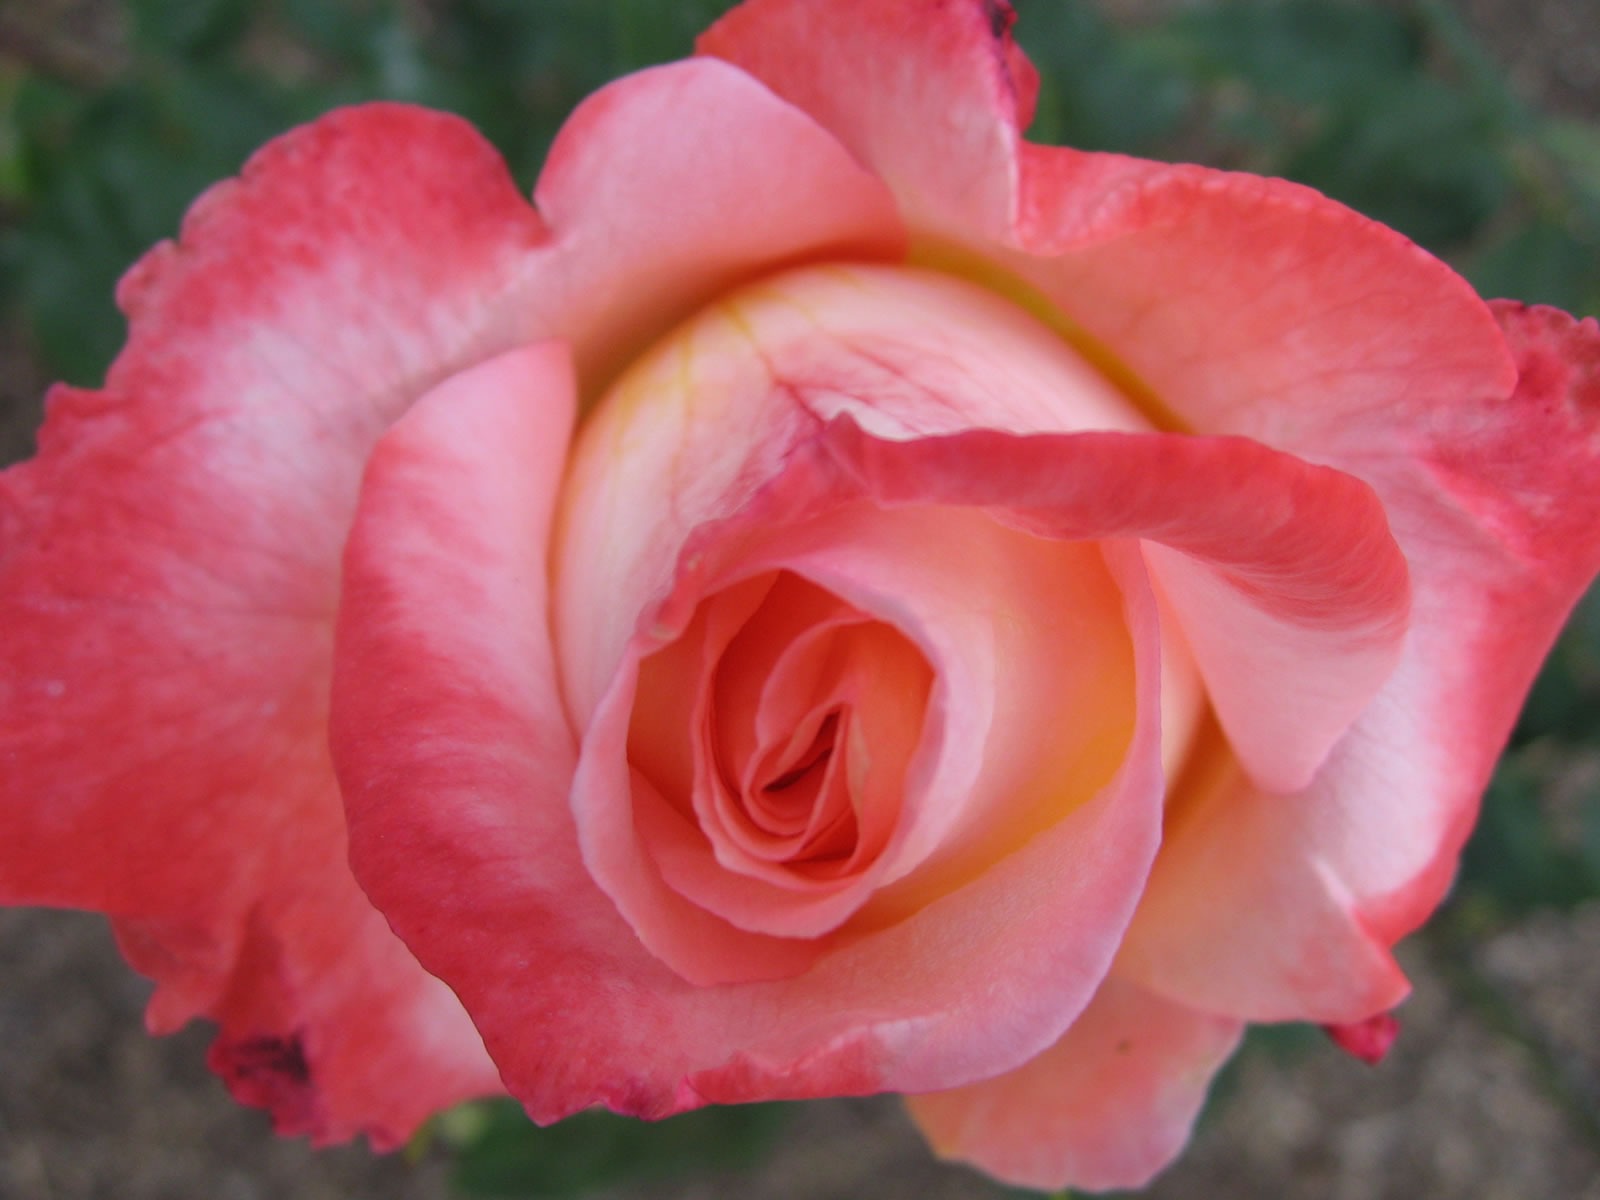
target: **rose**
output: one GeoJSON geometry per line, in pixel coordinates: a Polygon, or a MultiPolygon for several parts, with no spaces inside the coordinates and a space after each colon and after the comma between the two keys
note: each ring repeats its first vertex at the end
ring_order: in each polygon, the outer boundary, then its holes
{"type": "Polygon", "coordinates": [[[699,59],[628,77],[587,101],[557,140],[530,209],[481,140],[453,119],[391,105],[341,111],[272,144],[123,280],[130,339],[101,392],[55,391],[38,457],[0,482],[5,900],[105,910],[132,964],[155,979],[154,1030],[205,1014],[222,1025],[211,1061],[241,1099],[270,1107],[281,1131],[395,1144],[439,1106],[505,1085],[542,1121],[597,1103],[641,1116],[756,1098],[902,1090],[936,1147],[1019,1183],[1137,1184],[1179,1149],[1208,1080],[1250,1020],[1313,1019],[1370,1044],[1406,986],[1388,951],[1437,904],[1517,701],[1566,611],[1600,564],[1600,332],[1550,310],[1483,304],[1452,273],[1395,235],[1291,184],[1022,143],[1034,83],[999,2],[755,0],[709,31],[699,59]]]}

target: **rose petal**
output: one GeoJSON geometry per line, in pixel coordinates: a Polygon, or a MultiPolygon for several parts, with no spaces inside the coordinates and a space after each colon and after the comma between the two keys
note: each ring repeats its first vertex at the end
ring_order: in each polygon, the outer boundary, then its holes
{"type": "Polygon", "coordinates": [[[906,1097],[908,1109],[940,1156],[965,1161],[1010,1184],[1044,1190],[1082,1188],[1095,1191],[1140,1188],[1179,1154],[1201,1109],[1212,1076],[1232,1054],[1244,1029],[1240,1022],[1199,1012],[1112,977],[1103,984],[1088,1008],[1053,1046],[1017,1070],[955,1090],[906,1097]]]}
{"type": "MultiPolygon", "coordinates": [[[[1410,476],[1404,429],[1428,433],[1441,422],[1467,429],[1511,390],[1510,363],[1487,309],[1455,274],[1396,234],[1296,184],[1185,166],[1167,167],[1114,156],[1021,145],[1016,167],[997,171],[1015,118],[993,85],[995,61],[1011,52],[1003,33],[976,20],[977,5],[918,5],[906,0],[863,0],[839,20],[797,25],[806,6],[775,1],[746,8],[711,34],[705,48],[740,62],[812,112],[888,178],[907,205],[929,210],[962,205],[967,192],[948,180],[970,163],[989,180],[1017,175],[1014,221],[998,234],[978,220],[965,222],[967,235],[982,231],[990,243],[973,253],[921,247],[919,257],[1046,303],[1093,357],[1115,364],[1154,420],[1175,428],[1246,434],[1368,479],[1387,502],[1430,490],[1428,479],[1410,476]],[[989,131],[953,165],[897,170],[916,153],[898,147],[917,138],[876,136],[876,128],[915,129],[929,124],[920,93],[839,80],[833,64],[858,26],[894,45],[908,73],[938,78],[952,61],[992,65],[962,72],[979,80],[973,127],[989,131]]],[[[1292,773],[1268,781],[1281,788],[1292,773]]]]}
{"type": "MultiPolygon", "coordinates": [[[[1136,739],[1112,785],[969,884],[901,921],[830,953],[800,975],[774,982],[695,988],[646,952],[583,866],[564,784],[572,748],[546,643],[539,539],[527,513],[543,481],[518,458],[524,409],[541,401],[526,394],[479,397],[462,433],[437,407],[377,454],[347,561],[347,601],[341,612],[334,748],[350,811],[353,866],[408,944],[464,998],[512,1089],[542,1121],[597,1103],[651,1117],[709,1102],[948,1087],[1021,1063],[1058,1038],[1098,986],[1153,853],[1160,805],[1157,612],[1137,558],[1113,554],[1139,671],[1136,739]],[[391,476],[388,454],[403,454],[408,474],[391,476]]],[[[794,477],[799,494],[814,495],[811,479],[794,477]]],[[[770,514],[754,513],[751,528],[770,528],[770,514]]]]}
{"type": "Polygon", "coordinates": [[[1350,1024],[1324,1026],[1324,1031],[1333,1042],[1347,1053],[1369,1065],[1376,1065],[1382,1062],[1392,1048],[1400,1033],[1400,1023],[1393,1013],[1385,1011],[1362,1021],[1350,1024]]]}
{"type": "Polygon", "coordinates": [[[1496,309],[1519,362],[1520,382],[1512,398],[1493,405],[1468,399],[1397,429],[1396,438],[1438,437],[1405,455],[1359,462],[1388,500],[1394,532],[1413,566],[1414,615],[1401,663],[1308,790],[1295,797],[1263,797],[1239,782],[1217,781],[1184,796],[1118,970],[1167,995],[1256,1020],[1308,1019],[1335,1025],[1360,1021],[1399,1002],[1406,984],[1385,948],[1420,923],[1444,895],[1482,792],[1535,670],[1600,558],[1600,328],[1553,311],[1504,304],[1496,309]]]}
{"type": "MultiPolygon", "coordinates": [[[[859,910],[870,928],[899,919],[975,876],[1107,785],[1127,747],[1134,713],[1130,652],[1119,593],[1093,546],[1062,546],[998,526],[980,513],[934,507],[887,513],[866,504],[837,510],[831,481],[799,464],[782,481],[776,507],[817,505],[817,513],[763,523],[753,510],[686,551],[710,576],[686,580],[686,593],[781,566],[897,629],[921,651],[935,678],[920,749],[899,783],[898,823],[880,857],[860,873],[805,896],[768,881],[712,870],[713,855],[698,827],[636,771],[630,781],[623,739],[638,698],[630,665],[675,634],[666,619],[652,619],[588,729],[573,801],[586,862],[646,945],[687,978],[702,984],[793,974],[860,932],[843,920],[859,910]],[[819,940],[776,943],[747,936],[743,930],[819,940]]],[[[690,607],[675,596],[666,608],[690,607]]]]}
{"type": "Polygon", "coordinates": [[[672,581],[681,548],[695,526],[735,510],[780,470],[790,449],[833,416],[846,412],[873,435],[897,439],[985,426],[1014,430],[1146,427],[1116,388],[1029,314],[971,284],[920,271],[857,265],[791,272],[735,293],[678,330],[621,379],[580,433],[556,543],[555,631],[567,698],[579,725],[585,724],[615,674],[640,612],[658,602],[672,581]],[[597,594],[612,598],[605,606],[589,602],[597,594]]]}
{"type": "MultiPolygon", "coordinates": [[[[1253,1021],[1309,1020],[1335,1024],[1354,1021],[1396,1005],[1410,990],[1386,943],[1362,919],[1357,901],[1335,866],[1345,852],[1328,840],[1339,820],[1351,820],[1366,797],[1346,798],[1320,784],[1308,795],[1264,794],[1247,780],[1216,733],[1193,753],[1188,770],[1174,784],[1159,858],[1118,959],[1117,974],[1170,999],[1253,1021]]],[[[1371,854],[1390,836],[1408,836],[1425,822],[1402,815],[1397,797],[1412,797],[1406,785],[1431,786],[1403,770],[1411,749],[1400,744],[1375,770],[1402,768],[1401,776],[1387,775],[1382,794],[1388,803],[1367,817],[1371,854]]],[[[1340,840],[1362,834],[1360,825],[1338,832],[1340,840]]],[[[1340,751],[1325,770],[1334,771],[1340,751]]]]}
{"type": "Polygon", "coordinates": [[[590,396],[655,338],[698,307],[753,277],[800,262],[900,258],[906,237],[889,191],[813,121],[738,71],[716,61],[694,59],[628,75],[593,94],[576,109],[555,139],[535,190],[535,202],[554,233],[553,244],[517,296],[524,320],[542,335],[568,338],[574,348],[581,384],[590,396]]]}
{"type": "Polygon", "coordinates": [[[851,5],[819,5],[806,0],[754,0],[729,12],[699,39],[698,51],[732,61],[817,120],[892,188],[908,220],[919,229],[951,233],[964,239],[1008,228],[1015,204],[1017,130],[1031,118],[1038,76],[1007,35],[1014,16],[1006,0],[962,0],[953,4],[916,0],[881,0],[851,5]]]}
{"type": "MultiPolygon", "coordinates": [[[[1243,923],[1260,931],[1245,940],[1264,950],[1290,920],[1312,941],[1351,950],[1344,981],[1322,977],[1316,1005],[1350,1016],[1403,986],[1377,940],[1414,925],[1442,892],[1475,807],[1475,797],[1555,616],[1568,608],[1594,563],[1575,522],[1593,519],[1573,497],[1593,494],[1593,419],[1536,422],[1547,435],[1512,435],[1537,404],[1506,402],[1516,376],[1490,313],[1458,276],[1396,234],[1298,185],[1184,166],[1167,167],[1114,156],[1020,145],[1013,222],[999,233],[974,221],[982,246],[918,246],[917,260],[969,275],[1030,304],[1135,396],[1150,419],[1165,428],[1245,434],[1367,480],[1396,517],[1395,532],[1409,558],[1439,559],[1483,539],[1544,540],[1543,526],[1556,532],[1528,597],[1514,595],[1525,572],[1497,563],[1445,575],[1432,602],[1419,595],[1419,621],[1445,620],[1446,629],[1413,637],[1407,659],[1349,759],[1337,801],[1259,809],[1265,827],[1242,839],[1273,862],[1319,864],[1283,890],[1291,871],[1269,872],[1207,916],[1209,937],[1182,921],[1169,941],[1174,951],[1194,956],[1213,984],[1261,994],[1238,1010],[1294,1014],[1294,988],[1201,965],[1243,923]],[[1493,717],[1469,719],[1471,747],[1445,733],[1457,707],[1443,697],[1460,688],[1493,717]],[[1490,532],[1453,510],[1464,492],[1481,508],[1499,487],[1509,487],[1507,514],[1489,514],[1490,532]],[[1495,648],[1483,636],[1509,617],[1509,633],[1495,648]],[[1433,662],[1467,666],[1435,684],[1433,662]],[[1495,591],[1491,606],[1474,611],[1471,595],[1495,591]],[[1572,564],[1557,587],[1549,574],[1563,557],[1572,564]],[[1391,797],[1421,792],[1423,803],[1396,807],[1391,797]],[[1451,440],[1483,448],[1465,462],[1451,440]],[[1459,653],[1464,635],[1482,648],[1459,653]],[[1414,692],[1440,696],[1419,707],[1414,692]]],[[[756,68],[843,136],[876,120],[872,100],[844,87],[848,112],[813,97],[828,74],[834,27],[822,23],[820,35],[794,38],[790,61],[756,68]]],[[[911,72],[936,68],[953,54],[996,53],[964,8],[950,21],[927,20],[930,30],[966,32],[939,49],[907,32],[898,45],[911,72]]],[[[900,0],[861,0],[850,19],[886,26],[912,10],[900,0]]],[[[963,204],[959,191],[927,201],[918,180],[884,171],[922,211],[963,204]]],[[[891,139],[850,142],[866,163],[896,161],[891,139]]],[[[1273,975],[1276,954],[1258,953],[1253,960],[1273,975]]],[[[759,47],[762,30],[752,23],[740,36],[759,47]]],[[[1234,834],[1218,828],[1217,854],[1234,834]]],[[[1003,124],[1003,104],[984,109],[1003,124]]],[[[1004,148],[1004,131],[983,144],[1004,148]]],[[[1293,776],[1262,778],[1280,788],[1293,776]]]]}
{"type": "MultiPolygon", "coordinates": [[[[569,700],[583,722],[633,629],[625,616],[654,603],[690,528],[740,503],[819,422],[844,414],[882,440],[986,429],[1032,433],[1144,427],[1136,411],[1107,379],[1023,311],[965,284],[924,272],[866,267],[790,273],[739,294],[680,330],[624,379],[585,431],[574,462],[557,548],[557,632],[569,700]],[[598,613],[586,596],[616,596],[618,605],[598,613]]],[[[1187,443],[1178,437],[1061,443],[984,442],[980,439],[929,451],[911,476],[939,475],[926,494],[957,505],[1072,507],[1066,525],[1037,528],[1049,537],[1141,537],[1164,544],[1150,558],[1219,714],[1251,774],[1278,792],[1301,788],[1395,663],[1409,605],[1405,571],[1377,502],[1362,484],[1247,444],[1187,443]],[[1029,483],[1010,484],[1017,456],[1028,459],[1029,483]]]]}
{"type": "Polygon", "coordinates": [[[340,547],[368,445],[418,390],[496,342],[505,320],[492,304],[543,234],[492,149],[459,120],[395,105],[345,110],[273,143],[194,206],[178,243],[158,246],[124,280],[119,297],[131,321],[130,339],[101,392],[55,391],[37,457],[0,478],[0,657],[0,758],[8,764],[0,794],[0,892],[5,900],[106,910],[132,963],[157,981],[149,1023],[164,1032],[202,1014],[222,1025],[213,1061],[242,1100],[271,1104],[279,1128],[331,1142],[365,1131],[383,1146],[402,1142],[435,1108],[499,1086],[475,1033],[449,991],[418,967],[357,888],[345,864],[344,821],[325,748],[326,687],[340,547]]]}
{"type": "Polygon", "coordinates": [[[238,1089],[263,1100],[281,1094],[280,1121],[333,1140],[369,1126],[382,1141],[403,1138],[428,1111],[495,1080],[448,993],[417,970],[343,873],[342,828],[320,727],[339,549],[367,447],[416,396],[452,371],[540,334],[574,327],[591,372],[733,281],[807,257],[895,255],[904,239],[888,193],[812,122],[730,68],[697,62],[632,77],[591,98],[558,141],[539,191],[555,233],[518,196],[496,154],[458,120],[390,104],[347,110],[277,141],[194,206],[179,245],[161,245],[125,278],[119,296],[132,321],[132,338],[102,394],[57,390],[36,463],[9,472],[0,490],[8,628],[27,632],[6,645],[4,745],[14,771],[0,875],[7,899],[95,906],[126,914],[121,937],[137,965],[162,979],[150,1017],[160,1029],[209,1011],[246,1050],[217,1057],[238,1089]],[[339,930],[391,950],[347,948],[374,961],[372,979],[339,975],[329,997],[345,995],[363,1033],[392,1047],[355,1076],[359,1056],[330,1057],[355,1032],[295,1006],[327,973],[295,963],[321,955],[339,930]],[[456,1024],[471,1078],[365,1096],[366,1079],[433,1050],[443,1036],[419,1025],[456,1024]],[[272,913],[243,926],[258,893],[288,869],[307,903],[332,906],[324,922],[272,913]],[[269,955],[282,967],[250,966],[266,980],[236,1016],[223,1011],[234,963],[269,955]],[[623,168],[659,223],[615,217],[616,171],[623,168]],[[76,754],[80,729],[129,729],[125,753],[76,754]],[[396,970],[446,1015],[420,1018],[421,998],[379,1000],[396,970]],[[143,840],[166,849],[186,870],[125,853],[143,840]],[[62,858],[97,829],[116,850],[62,858]],[[138,680],[107,684],[106,662],[137,664],[138,680]],[[267,1084],[261,1062],[287,1062],[287,1085],[267,1084]],[[236,866],[239,843],[264,860],[260,871],[236,866]],[[299,1075],[307,1060],[317,1113],[299,1075]]]}
{"type": "Polygon", "coordinates": [[[1394,666],[1411,602],[1406,568],[1370,489],[1350,476],[1312,466],[1245,440],[1092,433],[1022,437],[985,431],[900,443],[870,439],[845,424],[829,442],[849,471],[866,479],[869,492],[885,503],[940,501],[989,508],[1020,528],[1055,539],[1141,537],[1198,664],[1209,695],[1237,753],[1256,775],[1289,787],[1307,777],[1394,666]]]}
{"type": "MultiPolygon", "coordinates": [[[[760,609],[719,652],[716,675],[662,671],[656,654],[646,661],[631,721],[628,758],[671,802],[655,811],[661,826],[650,839],[652,855],[674,889],[722,911],[709,897],[731,885],[756,903],[774,907],[787,927],[809,906],[796,892],[835,894],[841,913],[855,906],[837,894],[860,885],[862,872],[878,859],[897,823],[907,763],[919,742],[931,679],[927,660],[902,634],[784,570],[765,588],[760,609]],[[634,752],[642,713],[687,708],[676,737],[703,749],[692,773],[652,773],[660,754],[634,752]],[[790,782],[780,782],[817,757],[819,744],[823,758],[790,782]],[[772,886],[752,887],[729,879],[729,872],[772,886]],[[697,696],[691,708],[682,697],[697,696]]],[[[724,592],[701,608],[721,609],[724,592]]]]}

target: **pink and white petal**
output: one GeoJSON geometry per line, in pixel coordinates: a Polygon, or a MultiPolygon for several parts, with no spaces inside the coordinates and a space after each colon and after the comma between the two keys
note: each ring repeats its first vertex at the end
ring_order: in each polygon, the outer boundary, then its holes
{"type": "Polygon", "coordinates": [[[1520,367],[1518,390],[1500,405],[1441,411],[1438,447],[1411,460],[1411,479],[1390,484],[1392,526],[1413,565],[1414,616],[1400,665],[1303,795],[1265,798],[1236,780],[1183,795],[1118,970],[1169,996],[1256,1020],[1309,1019],[1345,1025],[1394,1006],[1406,986],[1386,947],[1418,926],[1444,895],[1482,793],[1534,673],[1571,607],[1600,566],[1600,328],[1550,310],[1503,304],[1496,308],[1520,367]],[[1239,872],[1241,858],[1268,869],[1239,872]]]}
{"type": "Polygon", "coordinates": [[[492,149],[460,120],[399,106],[380,105],[342,111],[275,141],[194,205],[178,242],[160,245],[126,276],[118,296],[130,320],[129,341],[100,392],[53,392],[37,458],[0,476],[1,754],[5,761],[0,891],[5,900],[99,909],[112,915],[135,964],[157,978],[150,1022],[163,1030],[204,1014],[223,1025],[215,1058],[242,1097],[275,1102],[277,1121],[327,1142],[366,1132],[387,1146],[404,1140],[430,1110],[499,1085],[459,1005],[396,942],[347,872],[342,813],[325,746],[324,714],[340,549],[369,444],[417,392],[498,344],[512,323],[494,304],[545,234],[492,149]],[[352,1046],[386,1043],[370,1061],[352,1046]],[[371,973],[331,970],[355,960],[371,973]]]}
{"type": "Polygon", "coordinates": [[[842,420],[825,443],[844,469],[882,503],[942,503],[984,507],[1020,529],[1055,539],[1137,538],[1149,543],[1145,551],[1199,666],[1208,694],[1242,761],[1252,774],[1285,792],[1303,784],[1395,666],[1406,630],[1411,598],[1407,570],[1377,500],[1364,484],[1342,473],[1316,467],[1246,440],[1110,433],[1016,436],[987,430],[901,443],[870,438],[842,420]]]}
{"type": "Polygon", "coordinates": [[[1015,15],[1006,0],[868,0],[848,5],[820,5],[804,0],[751,0],[728,13],[699,39],[698,51],[733,62],[820,122],[892,189],[908,221],[918,232],[943,234],[961,239],[1001,236],[1010,226],[1016,201],[1018,132],[1031,118],[1038,75],[1008,36],[1015,15]]]}
{"type": "Polygon", "coordinates": [[[573,344],[584,396],[591,399],[625,364],[678,321],[723,293],[764,274],[801,263],[900,259],[907,237],[889,191],[813,120],[725,63],[701,59],[660,66],[625,77],[594,93],[577,108],[556,137],[535,190],[535,202],[553,232],[553,243],[516,294],[520,312],[535,336],[563,337],[573,344]]]}
{"type": "Polygon", "coordinates": [[[649,1117],[715,1102],[949,1087],[1018,1065],[1056,1040],[1098,987],[1154,853],[1160,809],[1157,613],[1138,558],[1121,554],[1118,569],[1138,658],[1140,713],[1134,745],[1113,785],[971,884],[908,918],[832,952],[792,979],[711,987],[689,985],[646,951],[583,866],[567,795],[574,753],[548,646],[539,522],[525,514],[543,500],[522,463],[487,465],[528,421],[512,409],[539,403],[529,395],[483,402],[482,421],[460,436],[439,409],[422,408],[377,455],[349,553],[336,678],[334,747],[350,811],[353,865],[410,947],[464,999],[512,1090],[539,1120],[555,1119],[596,1103],[649,1117]],[[408,473],[391,475],[390,454],[402,457],[408,473]]]}
{"type": "MultiPolygon", "coordinates": [[[[1064,228],[1013,254],[997,247],[995,254],[1143,386],[1160,410],[1151,414],[1159,425],[1205,434],[1240,434],[1365,477],[1359,463],[1393,457],[1412,426],[1438,410],[1494,402],[1510,393],[1515,371],[1488,308],[1456,273],[1396,233],[1306,188],[1282,181],[1181,165],[1153,173],[1098,196],[1064,195],[1058,215],[1064,228]]],[[[1040,150],[1040,158],[1075,152],[1040,150]]]]}
{"type": "Polygon", "coordinates": [[[1140,1188],[1176,1157],[1187,1141],[1215,1072],[1230,1058],[1243,1033],[1242,1023],[1174,1003],[1114,976],[1106,980],[1087,1009],[1054,1045],[1017,1070],[957,1089],[906,1097],[907,1107],[939,1156],[966,1162],[1009,1184],[1049,1191],[1081,1188],[1093,1191],[1140,1188]]]}
{"type": "MultiPolygon", "coordinates": [[[[7,897],[110,909],[139,922],[143,959],[175,981],[153,1001],[162,1027],[219,1005],[245,937],[235,929],[264,880],[232,866],[231,834],[283,862],[240,812],[309,841],[343,838],[331,774],[301,742],[318,742],[340,547],[367,447],[416,396],[453,371],[557,328],[579,334],[594,359],[685,313],[727,282],[812,256],[897,254],[904,237],[887,193],[814,124],[729,68],[693,63],[624,82],[590,104],[561,142],[540,192],[563,227],[559,241],[517,193],[496,153],[457,119],[388,104],[343,111],[275,142],[194,206],[179,243],[157,247],[125,279],[119,295],[133,330],[103,394],[57,389],[36,462],[8,473],[0,491],[8,627],[27,634],[7,641],[5,749],[21,767],[8,805],[25,807],[0,868],[7,897]],[[616,212],[616,163],[657,200],[650,223],[616,212]],[[147,819],[185,870],[128,851],[127,822],[147,819]],[[130,728],[127,753],[76,754],[78,730],[130,728]],[[64,861],[56,848],[102,835],[106,850],[64,861]],[[741,154],[781,158],[785,172],[734,170],[741,154]],[[204,912],[203,895],[217,920],[171,921],[169,912],[204,912]],[[105,662],[137,663],[138,679],[106,674],[105,662]],[[172,802],[129,809],[129,791],[172,802]],[[664,101],[703,109],[692,121],[664,101]],[[92,689],[79,683],[89,662],[98,677],[92,689]]],[[[243,1029],[228,1037],[289,1037],[292,1031],[243,1029]]],[[[430,1045],[431,1037],[395,1034],[395,1045],[430,1045]]],[[[328,1127],[343,1137],[356,1127],[344,1114],[328,1127]]]]}
{"type": "Polygon", "coordinates": [[[1414,475],[1377,482],[1417,581],[1417,623],[1394,681],[1380,693],[1371,715],[1358,724],[1318,795],[1353,795],[1381,805],[1374,772],[1390,769],[1413,801],[1405,807],[1415,821],[1398,824],[1381,845],[1331,838],[1338,867],[1372,926],[1390,942],[1416,928],[1442,897],[1490,774],[1532,680],[1571,609],[1600,569],[1600,322],[1576,320],[1554,309],[1498,303],[1494,307],[1518,366],[1518,382],[1509,399],[1477,409],[1469,405],[1437,414],[1414,475]],[[1409,747],[1409,767],[1389,761],[1397,745],[1409,747]]]}

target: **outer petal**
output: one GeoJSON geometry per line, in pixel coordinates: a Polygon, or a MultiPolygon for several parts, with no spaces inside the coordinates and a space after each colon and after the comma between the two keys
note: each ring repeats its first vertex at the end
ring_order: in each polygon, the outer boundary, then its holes
{"type": "Polygon", "coordinates": [[[225,1027],[214,1060],[244,1098],[273,1104],[281,1124],[333,1140],[365,1128],[393,1142],[440,1104],[495,1085],[477,1038],[446,991],[417,968],[346,875],[342,816],[325,757],[323,719],[338,558],[367,448],[419,393],[459,368],[549,332],[573,333],[591,375],[731,282],[799,259],[897,254],[904,239],[888,193],[810,120],[727,66],[692,62],[625,79],[591,98],[558,140],[539,190],[554,232],[519,198],[495,153],[456,119],[385,104],[341,112],[275,143],[194,206],[178,244],[160,246],[125,278],[120,296],[133,330],[103,393],[56,392],[38,458],[0,481],[0,579],[7,632],[0,692],[6,843],[0,846],[0,895],[9,900],[97,907],[118,915],[123,945],[136,965],[161,980],[150,1021],[163,1030],[206,1012],[225,1027]],[[328,960],[368,962],[368,973],[326,971],[328,960]],[[92,758],[81,754],[83,730],[105,731],[92,758]]]}
{"type": "Polygon", "coordinates": [[[393,106],[343,111],[275,143],[195,205],[179,243],[160,246],[126,277],[119,296],[131,320],[130,340],[101,393],[56,391],[37,458],[0,478],[0,647],[1,895],[7,901],[95,908],[111,913],[131,961],[158,981],[149,1022],[162,1031],[204,1013],[223,1026],[212,1059],[242,1099],[271,1105],[281,1128],[333,1141],[365,1130],[383,1145],[402,1141],[432,1109],[497,1085],[480,1043],[452,995],[418,967],[363,897],[345,866],[344,822],[325,749],[325,704],[338,555],[367,445],[414,392],[498,337],[492,303],[542,232],[491,149],[458,120],[393,106]]]}
{"type": "Polygon", "coordinates": [[[912,226],[968,239],[976,234],[998,235],[1010,226],[1016,199],[1018,129],[1031,118],[1038,76],[1006,35],[1015,16],[1006,0],[875,0],[864,4],[818,4],[805,0],[754,0],[731,11],[699,39],[698,50],[733,62],[818,120],[891,187],[912,226]]]}
{"type": "Polygon", "coordinates": [[[1392,456],[1411,418],[1436,409],[1497,402],[1509,392],[1516,376],[1491,314],[1461,277],[1400,235],[1310,190],[1285,181],[1185,166],[1165,167],[1110,188],[1083,188],[1074,177],[1080,152],[1040,148],[1033,162],[1060,164],[1039,172],[1038,186],[1054,192],[1034,202],[1051,215],[1019,229],[1015,250],[996,245],[993,255],[1061,313],[1068,323],[1142,384],[1162,424],[1195,432],[1241,434],[1309,458],[1353,470],[1352,460],[1392,456]]]}
{"type": "Polygon", "coordinates": [[[1415,617],[1400,666],[1309,789],[1293,798],[1265,798],[1226,773],[1196,780],[1169,824],[1166,844],[1118,968],[1163,994],[1258,1020],[1311,1019],[1339,1025],[1361,1020],[1398,1002],[1406,986],[1385,948],[1420,923],[1444,895],[1481,794],[1534,672],[1575,600],[1600,566],[1600,327],[1551,310],[1501,304],[1495,308],[1519,364],[1520,382],[1506,402],[1436,410],[1425,427],[1436,443],[1416,445],[1423,429],[1401,429],[1413,454],[1365,463],[1389,497],[1396,536],[1413,564],[1415,617]],[[1241,859],[1266,868],[1241,872],[1241,859]]]}
{"type": "Polygon", "coordinates": [[[1044,1190],[1139,1188],[1179,1154],[1201,1109],[1211,1077],[1233,1053],[1243,1031],[1243,1024],[1176,1004],[1114,977],[1106,981],[1087,1010],[1053,1047],[1015,1071],[955,1090],[906,1097],[911,1113],[939,1155],[969,1162],[1007,1183],[1044,1190]]]}
{"type": "Polygon", "coordinates": [[[589,97],[568,120],[552,146],[534,196],[555,238],[517,299],[525,321],[542,335],[566,337],[573,345],[583,391],[590,397],[647,344],[700,305],[758,275],[800,262],[900,258],[906,239],[890,193],[813,120],[724,63],[694,59],[626,76],[589,97]]]}
{"type": "MultiPolygon", "coordinates": [[[[827,955],[802,974],[782,981],[695,988],[649,955],[584,869],[566,793],[573,744],[560,709],[541,588],[542,472],[515,461],[538,397],[482,392],[462,410],[423,406],[377,452],[347,563],[347,603],[341,613],[334,747],[350,810],[353,865],[410,946],[464,998],[513,1091],[543,1121],[598,1103],[650,1117],[711,1102],[952,1086],[1023,1062],[1059,1037],[1098,984],[1153,852],[1159,794],[1157,613],[1137,560],[1123,554],[1119,574],[1128,602],[1143,709],[1124,768],[1110,787],[959,891],[827,955]],[[1074,930],[1054,940],[1042,930],[1074,930]]],[[[826,459],[798,454],[783,477],[802,504],[827,494],[826,459]]],[[[754,508],[723,532],[736,538],[770,530],[778,513],[754,508]]]]}

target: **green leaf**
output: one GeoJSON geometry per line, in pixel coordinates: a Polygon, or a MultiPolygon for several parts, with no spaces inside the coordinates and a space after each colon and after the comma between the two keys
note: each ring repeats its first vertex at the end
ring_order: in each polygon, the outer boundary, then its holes
{"type": "Polygon", "coordinates": [[[708,1108],[652,1124],[597,1111],[584,1112],[543,1130],[533,1125],[512,1102],[483,1105],[488,1115],[481,1128],[459,1152],[454,1175],[454,1185],[471,1196],[536,1199],[580,1196],[597,1189],[629,1180],[748,1165],[770,1146],[787,1113],[785,1106],[771,1104],[708,1108]]]}

